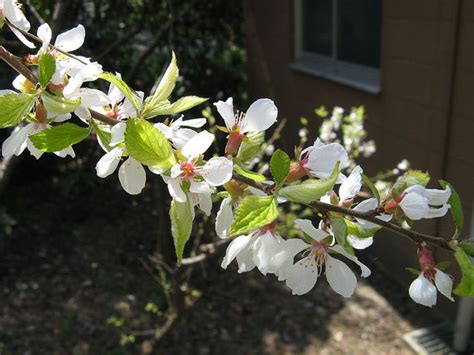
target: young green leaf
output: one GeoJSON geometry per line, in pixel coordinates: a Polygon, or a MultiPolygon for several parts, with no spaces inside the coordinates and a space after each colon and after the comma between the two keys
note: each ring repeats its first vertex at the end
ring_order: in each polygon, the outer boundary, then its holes
{"type": "Polygon", "coordinates": [[[377,189],[370,179],[364,174],[362,174],[362,180],[366,186],[370,189],[372,193],[377,200],[380,205],[380,195],[377,189]]]}
{"type": "Polygon", "coordinates": [[[30,112],[35,101],[37,97],[36,95],[20,93],[21,94],[11,93],[12,94],[0,95],[0,128],[3,128],[15,126],[22,121],[25,116],[30,112]]]}
{"type": "Polygon", "coordinates": [[[354,255],[354,252],[352,247],[349,243],[347,239],[348,234],[348,230],[345,222],[343,217],[332,214],[329,214],[329,219],[331,227],[331,230],[335,237],[338,245],[344,248],[349,254],[354,255]]]}
{"type": "Polygon", "coordinates": [[[69,113],[75,111],[78,106],[82,103],[80,98],[70,99],[53,95],[45,91],[41,92],[41,99],[46,109],[51,112],[58,114],[64,114],[69,113]]]}
{"type": "Polygon", "coordinates": [[[56,70],[56,63],[53,55],[47,53],[41,55],[39,61],[38,79],[42,88],[45,88],[50,81],[56,70]]]}
{"type": "Polygon", "coordinates": [[[203,98],[195,96],[187,96],[179,99],[175,102],[171,104],[169,101],[159,103],[154,107],[148,110],[147,111],[144,116],[145,119],[149,119],[157,116],[164,115],[173,115],[187,110],[204,102],[208,100],[207,98],[203,98]]]}
{"type": "Polygon", "coordinates": [[[179,70],[176,61],[176,57],[174,52],[172,52],[172,57],[171,61],[162,78],[152,98],[149,102],[149,107],[145,108],[148,109],[153,108],[157,104],[162,101],[168,99],[172,92],[174,88],[179,75],[179,70]]]}
{"type": "Polygon", "coordinates": [[[271,158],[270,163],[271,172],[274,178],[277,185],[282,185],[286,179],[289,173],[290,167],[290,158],[285,152],[278,148],[273,154],[271,158]]]}
{"type": "Polygon", "coordinates": [[[452,263],[448,261],[443,261],[436,264],[436,268],[442,271],[446,270],[450,265],[452,263]]]}
{"type": "Polygon", "coordinates": [[[405,189],[411,186],[415,185],[419,185],[426,186],[430,180],[430,176],[427,172],[423,172],[418,170],[409,170],[402,176],[398,178],[394,185],[392,189],[392,194],[394,198],[398,197],[405,189]]]}
{"type": "Polygon", "coordinates": [[[260,196],[252,195],[244,198],[236,209],[234,220],[231,226],[230,235],[233,236],[247,233],[256,229],[264,226],[274,221],[278,215],[278,208],[276,199],[272,196],[260,196]]]}
{"type": "Polygon", "coordinates": [[[178,265],[182,264],[181,263],[183,254],[185,246],[191,234],[192,230],[192,226],[194,217],[194,212],[188,196],[186,202],[182,203],[172,200],[169,213],[172,225],[172,234],[174,242],[176,254],[178,261],[178,265]]]}
{"type": "Polygon", "coordinates": [[[236,164],[234,164],[233,167],[234,167],[234,171],[240,175],[244,176],[258,182],[263,182],[266,180],[264,175],[253,172],[245,169],[236,164]]]}
{"type": "Polygon", "coordinates": [[[347,230],[348,235],[354,235],[358,237],[359,238],[370,238],[374,236],[376,232],[382,228],[378,226],[373,228],[369,229],[362,228],[359,224],[353,222],[347,219],[344,219],[346,224],[347,230]]]}
{"type": "Polygon", "coordinates": [[[249,132],[247,135],[247,139],[242,142],[239,148],[236,158],[243,163],[247,163],[250,161],[260,152],[262,144],[264,143],[265,131],[259,132],[249,132]]]}
{"type": "Polygon", "coordinates": [[[474,243],[472,242],[464,241],[458,244],[458,246],[467,254],[472,257],[474,257],[474,243]]]}
{"type": "Polygon", "coordinates": [[[123,81],[120,77],[109,72],[104,72],[98,77],[109,82],[117,87],[132,104],[134,108],[138,115],[140,108],[140,104],[138,99],[138,95],[123,81]]]}
{"type": "Polygon", "coordinates": [[[152,167],[166,170],[176,164],[176,160],[171,145],[161,132],[149,122],[143,119],[129,119],[127,122],[127,127],[125,133],[125,141],[129,154],[143,164],[152,167]]]}
{"type": "Polygon", "coordinates": [[[461,269],[462,273],[462,278],[460,282],[454,291],[455,294],[462,296],[474,297],[474,266],[471,258],[466,254],[462,248],[456,246],[455,251],[455,257],[461,269]]]}
{"type": "Polygon", "coordinates": [[[336,181],[339,174],[339,163],[338,163],[331,174],[329,178],[325,179],[317,179],[319,180],[312,179],[306,180],[300,184],[288,186],[280,190],[279,194],[284,197],[291,201],[295,202],[308,204],[313,201],[317,200],[323,196],[332,189],[336,181]]]}
{"type": "Polygon", "coordinates": [[[413,268],[406,268],[404,269],[412,273],[417,276],[419,276],[421,272],[421,271],[418,270],[413,268]]]}
{"type": "Polygon", "coordinates": [[[86,138],[90,133],[89,129],[83,128],[71,123],[65,123],[60,125],[45,129],[29,137],[34,146],[38,149],[45,152],[56,152],[64,149],[78,143],[86,138]]]}
{"type": "Polygon", "coordinates": [[[462,231],[464,220],[463,211],[462,207],[461,200],[458,194],[454,189],[453,186],[446,181],[442,180],[439,180],[440,185],[445,189],[449,186],[451,191],[451,195],[448,201],[451,207],[450,208],[451,214],[455,224],[456,229],[455,232],[455,238],[459,237],[462,231]]]}
{"type": "Polygon", "coordinates": [[[108,152],[113,149],[110,145],[111,139],[111,133],[99,125],[93,122],[91,122],[91,126],[94,130],[96,133],[99,143],[102,147],[102,148],[108,152]]]}

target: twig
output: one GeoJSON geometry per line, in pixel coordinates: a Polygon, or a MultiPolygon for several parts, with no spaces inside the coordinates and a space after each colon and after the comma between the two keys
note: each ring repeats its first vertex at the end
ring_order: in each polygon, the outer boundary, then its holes
{"type": "Polygon", "coordinates": [[[207,259],[207,257],[215,253],[218,247],[224,245],[230,241],[230,239],[223,239],[215,242],[201,245],[199,249],[202,251],[201,253],[191,257],[182,259],[182,265],[190,265],[201,262],[207,259]]]}
{"type": "MultiPolygon", "coordinates": [[[[445,249],[452,250],[449,245],[449,240],[444,238],[436,237],[411,230],[403,228],[395,224],[378,219],[374,212],[361,212],[339,206],[317,201],[315,201],[307,205],[319,212],[335,212],[366,220],[399,234],[409,238],[415,242],[427,242],[445,249]]],[[[233,179],[263,191],[269,194],[269,185],[265,185],[248,178],[235,173],[233,175],[233,179]]]]}
{"type": "Polygon", "coordinates": [[[4,61],[11,67],[20,74],[24,76],[29,81],[36,85],[38,83],[38,79],[36,77],[27,66],[23,64],[20,58],[14,55],[2,46],[0,46],[0,58],[4,61]]]}
{"type": "MultiPolygon", "coordinates": [[[[21,29],[6,19],[5,20],[5,21],[8,25],[9,26],[17,30],[23,34],[24,36],[29,38],[39,43],[43,43],[41,39],[35,35],[21,29]]],[[[51,48],[85,65],[90,64],[80,59],[74,55],[62,50],[51,44],[49,44],[49,48],[51,48]]]]}

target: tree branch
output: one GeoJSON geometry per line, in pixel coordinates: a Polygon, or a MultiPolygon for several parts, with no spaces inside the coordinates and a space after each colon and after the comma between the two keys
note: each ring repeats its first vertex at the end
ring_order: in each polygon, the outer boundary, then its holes
{"type": "MultiPolygon", "coordinates": [[[[339,206],[317,201],[315,201],[307,205],[310,207],[319,212],[334,212],[362,219],[383,227],[400,235],[407,237],[413,241],[418,243],[423,242],[429,243],[445,249],[452,250],[449,245],[449,240],[444,238],[436,237],[411,230],[403,228],[395,224],[381,220],[376,217],[376,213],[372,212],[361,212],[339,206]]],[[[239,174],[233,172],[233,179],[237,181],[241,182],[265,192],[270,195],[273,185],[268,185],[262,184],[239,174]]]]}
{"type": "Polygon", "coordinates": [[[29,81],[36,85],[38,83],[38,79],[36,77],[27,66],[23,64],[20,58],[14,55],[2,46],[0,46],[0,58],[4,61],[11,67],[20,74],[24,76],[29,81]]]}

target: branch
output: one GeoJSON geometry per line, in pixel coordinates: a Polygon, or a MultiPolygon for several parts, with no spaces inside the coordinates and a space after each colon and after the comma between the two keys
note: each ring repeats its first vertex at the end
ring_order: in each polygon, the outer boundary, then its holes
{"type": "MultiPolygon", "coordinates": [[[[376,217],[376,213],[372,212],[361,212],[339,206],[317,201],[315,201],[307,205],[319,212],[334,212],[362,219],[376,224],[403,236],[407,237],[413,241],[418,243],[423,242],[429,243],[445,249],[452,250],[449,245],[449,240],[444,238],[436,237],[411,230],[403,228],[395,224],[381,220],[376,217]]],[[[233,179],[258,189],[267,193],[268,194],[272,192],[273,185],[265,185],[233,172],[233,179]]]]}
{"type": "Polygon", "coordinates": [[[36,85],[38,83],[38,79],[36,77],[27,66],[23,64],[20,58],[14,55],[2,46],[0,46],[0,58],[4,61],[11,67],[20,74],[24,76],[29,81],[36,85]]]}

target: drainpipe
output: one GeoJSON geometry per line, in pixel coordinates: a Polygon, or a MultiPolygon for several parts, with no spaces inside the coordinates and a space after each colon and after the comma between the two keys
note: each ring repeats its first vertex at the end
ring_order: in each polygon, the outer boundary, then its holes
{"type": "MultiPolygon", "coordinates": [[[[459,303],[454,332],[453,346],[454,350],[459,352],[463,352],[467,351],[471,337],[471,325],[474,314],[474,298],[468,297],[462,297],[459,303]]],[[[470,235],[474,235],[474,204],[473,202],[471,220],[470,235]]],[[[474,258],[470,259],[474,262],[474,258]]]]}

